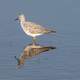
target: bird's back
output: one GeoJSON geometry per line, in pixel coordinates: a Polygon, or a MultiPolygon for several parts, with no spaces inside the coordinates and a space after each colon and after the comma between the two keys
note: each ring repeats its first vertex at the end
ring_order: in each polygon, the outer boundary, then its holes
{"type": "Polygon", "coordinates": [[[24,25],[27,30],[28,31],[33,34],[45,34],[53,31],[54,30],[50,30],[46,28],[41,26],[41,25],[31,22],[26,22],[24,25]]]}

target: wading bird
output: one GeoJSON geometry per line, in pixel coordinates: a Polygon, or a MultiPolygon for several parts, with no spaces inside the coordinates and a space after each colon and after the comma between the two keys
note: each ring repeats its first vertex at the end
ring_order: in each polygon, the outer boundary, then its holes
{"type": "Polygon", "coordinates": [[[56,47],[49,46],[45,46],[35,45],[27,45],[29,46],[25,47],[23,52],[19,58],[18,59],[15,55],[15,59],[17,60],[18,64],[17,63],[18,66],[23,65],[26,59],[31,58],[34,56],[39,55],[41,53],[54,49],[56,49],[56,47]]]}
{"type": "Polygon", "coordinates": [[[28,21],[27,20],[23,14],[21,14],[18,16],[19,17],[14,20],[19,20],[19,22],[24,32],[28,35],[32,37],[32,40],[33,44],[36,44],[36,37],[44,34],[53,33],[51,32],[56,33],[56,31],[54,30],[48,29],[44,27],[41,26],[41,25],[28,21]]]}

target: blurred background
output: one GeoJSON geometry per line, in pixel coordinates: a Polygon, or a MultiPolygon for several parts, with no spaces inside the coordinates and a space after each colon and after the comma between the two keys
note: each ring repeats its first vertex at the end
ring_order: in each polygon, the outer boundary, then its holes
{"type": "Polygon", "coordinates": [[[80,1],[78,0],[0,0],[0,79],[3,80],[80,80],[80,39],[79,34],[80,36],[80,1]],[[15,55],[18,56],[22,53],[25,46],[31,42],[31,38],[25,35],[18,22],[13,20],[19,15],[17,14],[22,13],[26,16],[27,20],[37,23],[45,27],[51,28],[52,29],[56,29],[57,33],[55,34],[46,35],[38,37],[38,43],[42,45],[49,45],[57,47],[58,48],[52,51],[46,52],[45,53],[27,60],[26,61],[25,65],[21,69],[17,69],[16,66],[17,63],[15,59],[14,58],[15,55]]]}

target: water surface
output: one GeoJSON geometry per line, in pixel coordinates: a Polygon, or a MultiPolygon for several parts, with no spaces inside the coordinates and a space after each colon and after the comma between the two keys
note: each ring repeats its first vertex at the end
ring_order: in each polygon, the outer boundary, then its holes
{"type": "Polygon", "coordinates": [[[0,16],[0,79],[3,80],[80,80],[80,36],[79,38],[80,30],[80,8],[80,4],[79,6],[80,1],[72,0],[46,0],[39,0],[41,1],[34,0],[36,1],[28,0],[24,0],[20,1],[20,2],[15,0],[11,1],[10,0],[4,1],[6,0],[1,0],[0,3],[0,11],[1,9],[0,16]],[[57,32],[56,35],[52,34],[39,37],[38,36],[38,40],[39,44],[44,45],[51,45],[57,47],[57,49],[50,51],[27,60],[26,60],[25,64],[21,69],[17,69],[16,66],[17,63],[15,59],[14,58],[15,55],[18,56],[21,54],[25,46],[31,42],[31,38],[25,35],[24,33],[17,22],[14,21],[14,20],[19,12],[23,12],[28,19],[32,21],[40,24],[46,27],[52,28],[56,28],[57,32]],[[55,26],[57,27],[52,27],[55,26]]]}

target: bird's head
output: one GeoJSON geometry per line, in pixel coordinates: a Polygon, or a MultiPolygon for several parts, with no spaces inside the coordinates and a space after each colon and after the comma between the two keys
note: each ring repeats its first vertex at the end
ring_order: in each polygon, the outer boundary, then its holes
{"type": "Polygon", "coordinates": [[[24,14],[19,14],[17,18],[14,20],[19,20],[19,22],[24,22],[26,20],[24,14]]]}

